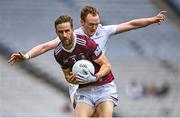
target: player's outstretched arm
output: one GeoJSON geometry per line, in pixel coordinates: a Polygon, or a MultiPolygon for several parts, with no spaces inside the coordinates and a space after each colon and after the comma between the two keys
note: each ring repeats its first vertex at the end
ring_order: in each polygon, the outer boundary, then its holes
{"type": "Polygon", "coordinates": [[[22,62],[28,59],[33,58],[42,54],[49,50],[54,49],[58,44],[57,40],[55,39],[53,40],[52,40],[48,42],[38,45],[31,49],[28,53],[24,54],[20,52],[16,53],[13,53],[10,58],[8,62],[12,64],[16,63],[17,62],[22,62]]]}
{"type": "Polygon", "coordinates": [[[152,17],[146,18],[135,19],[128,22],[122,23],[117,25],[117,26],[116,34],[119,33],[128,31],[134,29],[136,29],[148,26],[148,25],[155,24],[155,23],[159,24],[163,21],[164,21],[166,17],[166,13],[168,12],[165,11],[160,11],[157,15],[152,17]]]}

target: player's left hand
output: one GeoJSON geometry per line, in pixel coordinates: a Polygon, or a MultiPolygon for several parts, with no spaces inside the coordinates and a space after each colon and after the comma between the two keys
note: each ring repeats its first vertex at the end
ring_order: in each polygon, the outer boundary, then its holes
{"type": "Polygon", "coordinates": [[[158,23],[160,25],[161,22],[165,20],[167,12],[168,11],[160,11],[158,15],[156,17],[155,15],[156,23],[158,23]]]}
{"type": "Polygon", "coordinates": [[[92,82],[96,82],[97,80],[96,76],[91,73],[88,69],[83,69],[83,70],[85,74],[77,73],[76,78],[76,82],[77,80],[78,84],[86,84],[92,82]]]}

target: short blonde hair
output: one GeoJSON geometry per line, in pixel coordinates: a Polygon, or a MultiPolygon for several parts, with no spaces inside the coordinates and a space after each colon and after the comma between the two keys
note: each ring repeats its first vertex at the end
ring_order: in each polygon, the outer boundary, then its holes
{"type": "Polygon", "coordinates": [[[88,5],[87,5],[83,8],[82,8],[80,16],[81,20],[85,21],[85,17],[86,18],[88,14],[90,14],[94,16],[98,15],[99,17],[99,12],[98,11],[95,7],[88,5]]]}

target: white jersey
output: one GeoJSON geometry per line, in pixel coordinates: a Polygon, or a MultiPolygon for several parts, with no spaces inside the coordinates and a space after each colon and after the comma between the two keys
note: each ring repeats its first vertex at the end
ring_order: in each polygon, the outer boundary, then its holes
{"type": "MultiPolygon", "coordinates": [[[[98,45],[99,43],[99,46],[104,53],[106,52],[106,44],[108,39],[111,35],[115,34],[117,26],[118,25],[111,25],[103,26],[100,24],[99,24],[96,31],[94,35],[89,38],[93,39],[98,45]]],[[[86,35],[82,27],[81,27],[75,30],[76,35],[77,34],[84,35],[86,35]]],[[[55,39],[59,42],[60,42],[59,37],[58,37],[55,39]]]]}

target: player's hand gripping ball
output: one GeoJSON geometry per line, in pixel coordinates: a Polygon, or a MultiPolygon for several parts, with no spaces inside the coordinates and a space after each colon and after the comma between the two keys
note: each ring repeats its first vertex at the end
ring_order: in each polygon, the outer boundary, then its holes
{"type": "Polygon", "coordinates": [[[97,78],[93,75],[95,74],[95,70],[94,66],[90,61],[86,60],[80,60],[76,62],[73,66],[72,71],[74,75],[75,73],[76,79],[77,77],[76,81],[77,80],[79,84],[86,84],[88,83],[97,81],[97,78]]]}

